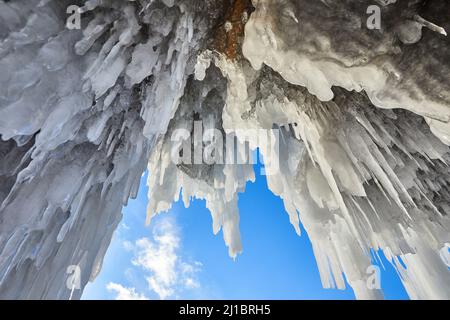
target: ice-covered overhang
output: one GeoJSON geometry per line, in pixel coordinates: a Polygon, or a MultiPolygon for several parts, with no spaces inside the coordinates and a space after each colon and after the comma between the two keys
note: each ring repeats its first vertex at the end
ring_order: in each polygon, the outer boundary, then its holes
{"type": "Polygon", "coordinates": [[[121,219],[122,207],[137,191],[142,173],[149,168],[149,195],[148,218],[170,209],[181,193],[186,206],[193,198],[204,199],[213,217],[213,232],[222,232],[232,258],[240,254],[238,195],[255,176],[253,164],[224,161],[231,150],[216,137],[233,137],[235,152],[241,145],[260,150],[266,163],[275,165],[266,172],[269,190],[282,198],[291,222],[298,234],[302,223],[311,240],[324,287],[345,288],[344,276],[359,298],[382,298],[382,291],[371,283],[372,250],[382,251],[396,268],[411,299],[450,298],[450,282],[448,246],[450,242],[450,167],[450,41],[445,32],[450,30],[450,3],[445,0],[404,0],[400,1],[332,0],[146,0],[135,1],[109,0],[71,1],[59,0],[0,1],[0,298],[79,298],[86,283],[98,274],[113,233],[121,219]],[[182,147],[181,155],[196,151],[195,136],[198,128],[215,134],[201,137],[200,143],[215,151],[212,161],[175,162],[173,148],[182,147]],[[265,139],[249,138],[251,132],[270,132],[265,139]],[[70,282],[73,270],[79,270],[79,281],[70,282]],[[182,140],[173,141],[178,132],[187,133],[182,140]],[[275,141],[276,148],[267,147],[267,141],[275,141]]]}

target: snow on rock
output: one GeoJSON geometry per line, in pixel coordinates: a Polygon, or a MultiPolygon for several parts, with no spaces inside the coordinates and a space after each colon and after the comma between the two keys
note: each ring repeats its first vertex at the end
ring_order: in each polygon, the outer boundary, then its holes
{"type": "Polygon", "coordinates": [[[212,217],[214,234],[221,230],[231,258],[242,252],[239,228],[238,196],[255,177],[253,162],[244,160],[257,148],[264,159],[269,189],[283,200],[290,221],[299,235],[301,222],[311,240],[324,288],[345,288],[345,278],[360,299],[383,298],[382,290],[368,286],[374,251],[382,250],[396,269],[411,299],[450,299],[450,274],[446,264],[450,235],[450,167],[450,95],[449,66],[450,46],[445,30],[450,30],[448,1],[378,1],[383,21],[381,30],[366,29],[366,9],[373,1],[252,0],[255,11],[250,14],[246,1],[207,0],[76,1],[82,9],[82,30],[65,29],[67,0],[0,1],[0,155],[0,298],[79,298],[86,283],[96,278],[114,231],[120,221],[122,205],[137,194],[140,178],[147,167],[149,171],[148,224],[155,215],[167,211],[180,196],[187,207],[192,199],[204,199],[212,217]],[[67,286],[67,267],[78,266],[81,272],[80,289],[67,286]],[[196,159],[198,147],[210,150],[209,157],[196,159]],[[190,158],[194,162],[175,162],[173,157],[190,158]],[[233,17],[233,21],[220,21],[224,17],[233,17]]]}

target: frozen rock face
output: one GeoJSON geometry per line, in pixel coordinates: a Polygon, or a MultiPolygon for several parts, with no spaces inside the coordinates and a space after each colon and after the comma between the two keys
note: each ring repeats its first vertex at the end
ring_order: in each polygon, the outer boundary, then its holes
{"type": "MultiPolygon", "coordinates": [[[[181,129],[194,136],[209,129],[234,140],[237,157],[244,157],[238,146],[246,146],[261,153],[266,164],[277,163],[267,174],[269,189],[283,199],[290,220],[298,234],[302,223],[311,239],[324,287],[345,288],[344,275],[360,299],[383,298],[380,289],[370,285],[371,250],[382,250],[397,270],[412,299],[450,299],[450,278],[447,247],[450,242],[450,148],[450,43],[445,31],[450,29],[450,2],[443,0],[375,1],[380,14],[380,28],[367,28],[373,1],[254,0],[252,8],[250,1],[205,0],[79,1],[82,30],[71,30],[65,26],[69,1],[19,0],[0,2],[0,205],[0,298],[79,298],[86,283],[97,275],[114,230],[121,219],[121,207],[136,194],[143,171],[149,167],[149,192],[148,219],[169,209],[181,194],[186,207],[192,198],[205,199],[213,217],[213,232],[222,232],[232,258],[241,252],[237,199],[247,182],[255,179],[253,164],[202,160],[193,164],[173,162],[175,134],[181,129]],[[264,140],[247,139],[248,129],[280,133],[266,138],[276,141],[277,148],[268,148],[264,140]],[[68,269],[73,265],[80,269],[79,286],[68,285],[68,269]]],[[[202,141],[227,159],[233,155],[211,135],[202,141]]],[[[176,142],[195,152],[198,145],[186,137],[176,142]]]]}

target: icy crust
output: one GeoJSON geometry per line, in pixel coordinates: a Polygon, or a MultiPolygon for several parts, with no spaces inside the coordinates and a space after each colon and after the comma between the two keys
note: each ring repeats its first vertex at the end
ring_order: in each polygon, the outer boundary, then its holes
{"type": "Polygon", "coordinates": [[[188,1],[77,1],[82,11],[82,31],[65,29],[67,7],[74,3],[69,1],[55,1],[19,0],[0,3],[0,126],[2,163],[1,178],[0,245],[0,298],[79,298],[85,285],[100,271],[102,260],[115,229],[122,217],[121,209],[130,197],[136,196],[141,176],[146,168],[150,153],[159,135],[164,133],[182,95],[187,77],[193,67],[192,58],[215,16],[213,0],[204,5],[211,11],[207,17],[198,16],[198,5],[188,1]],[[81,272],[80,287],[67,288],[68,266],[77,266],[81,272]]]}
{"type": "MultiPolygon", "coordinates": [[[[235,64],[218,57],[212,59],[213,64],[219,67],[227,81],[227,95],[218,101],[219,106],[223,103],[222,130],[230,135],[233,131],[239,138],[238,128],[271,128],[275,124],[281,128],[279,159],[281,169],[267,176],[269,189],[283,199],[290,220],[298,234],[300,220],[311,239],[324,287],[345,288],[344,275],[360,299],[382,298],[382,291],[368,288],[368,268],[377,257],[371,254],[371,250],[382,250],[396,268],[410,296],[417,299],[448,298],[450,293],[449,271],[440,256],[440,250],[450,241],[449,200],[448,188],[450,149],[431,133],[424,119],[407,111],[377,109],[364,94],[334,88],[334,99],[324,103],[301,87],[289,84],[280,76],[267,67],[251,72],[247,63],[235,64]],[[241,117],[232,111],[239,110],[241,117]]],[[[150,172],[157,174],[149,178],[150,194],[149,215],[169,209],[172,200],[177,200],[181,190],[186,205],[190,197],[206,199],[213,216],[215,233],[223,224],[224,236],[233,257],[241,247],[237,232],[233,243],[228,242],[230,233],[223,221],[227,220],[226,214],[220,210],[229,199],[235,200],[238,192],[242,192],[246,180],[251,181],[254,175],[233,171],[235,196],[224,196],[223,183],[216,183],[225,179],[225,187],[230,178],[227,166],[200,167],[188,170],[175,166],[169,161],[170,143],[165,139],[158,148],[157,159],[150,160],[150,172]],[[211,199],[215,199],[215,206],[211,206],[211,199]]],[[[193,128],[192,112],[198,112],[198,119],[204,119],[218,112],[205,107],[201,99],[193,99],[201,105],[198,111],[184,111],[173,119],[173,127],[193,128]]],[[[208,84],[220,81],[208,81],[209,73],[216,73],[214,66],[206,71],[206,79],[203,84],[204,96],[214,91],[208,84]]],[[[232,230],[236,230],[238,219],[236,215],[232,230]]],[[[216,126],[221,123],[214,115],[216,126]]],[[[208,66],[201,57],[200,63],[208,66]]]]}
{"type": "MultiPolygon", "coordinates": [[[[223,11],[223,1],[137,1],[101,0],[79,1],[83,12],[83,30],[68,30],[63,26],[69,1],[0,1],[0,153],[0,298],[79,298],[82,291],[67,288],[67,266],[80,266],[82,288],[99,273],[104,255],[128,198],[136,195],[142,173],[149,166],[149,191],[148,222],[157,214],[168,210],[181,195],[186,207],[193,198],[204,199],[213,216],[213,232],[222,232],[232,258],[242,251],[239,230],[238,196],[255,177],[252,164],[174,164],[172,134],[181,128],[193,134],[198,123],[236,138],[238,147],[246,144],[247,135],[242,129],[280,129],[278,154],[259,141],[248,141],[252,150],[260,149],[266,163],[278,158],[279,170],[267,172],[268,188],[283,199],[287,214],[298,234],[301,222],[310,236],[324,287],[345,288],[345,278],[360,298],[382,298],[382,292],[367,286],[373,250],[382,250],[397,270],[411,298],[450,299],[450,277],[443,252],[449,244],[450,182],[448,132],[450,90],[448,57],[450,48],[447,37],[419,27],[410,19],[417,14],[448,30],[448,5],[444,0],[422,6],[422,1],[381,1],[387,24],[381,31],[364,31],[360,26],[368,1],[359,1],[351,7],[349,1],[253,1],[256,9],[246,27],[243,52],[247,59],[230,61],[218,53],[205,50],[223,11]],[[341,32],[337,32],[333,21],[340,21],[341,32]]],[[[176,143],[193,143],[187,139],[176,143]]]]}
{"type": "Polygon", "coordinates": [[[390,109],[403,108],[425,117],[433,132],[446,144],[450,144],[450,85],[448,81],[450,70],[448,59],[450,55],[450,39],[443,34],[426,29],[416,21],[430,21],[442,28],[433,30],[445,33],[444,30],[450,30],[450,7],[445,0],[425,4],[421,1],[413,0],[402,1],[381,6],[381,30],[370,30],[365,26],[370,15],[365,13],[373,1],[306,1],[288,0],[284,1],[262,0],[254,0],[255,9],[246,25],[243,53],[255,69],[260,69],[262,64],[266,64],[282,75],[284,79],[291,83],[307,87],[309,91],[323,101],[330,101],[333,97],[332,86],[339,86],[348,90],[365,91],[371,100],[377,107],[390,109]],[[404,38],[414,38],[414,41],[408,41],[404,38]]]}

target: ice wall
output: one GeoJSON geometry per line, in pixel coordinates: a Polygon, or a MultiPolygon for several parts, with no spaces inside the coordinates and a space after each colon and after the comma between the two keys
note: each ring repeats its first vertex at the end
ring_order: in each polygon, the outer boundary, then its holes
{"type": "Polygon", "coordinates": [[[450,28],[450,4],[444,0],[377,1],[382,13],[382,29],[365,29],[366,9],[373,1],[253,0],[254,11],[249,9],[249,1],[131,0],[76,1],[81,8],[82,30],[69,30],[65,25],[69,1],[21,0],[0,2],[0,298],[79,298],[82,291],[67,286],[67,267],[78,266],[81,273],[80,290],[99,273],[106,250],[128,198],[136,195],[141,175],[148,165],[149,177],[148,223],[154,215],[168,210],[181,194],[186,207],[192,198],[205,199],[213,218],[213,232],[221,231],[232,258],[241,252],[237,196],[255,176],[252,164],[177,164],[172,161],[173,133],[180,128],[194,133],[197,124],[216,129],[225,136],[235,136],[238,145],[246,145],[245,129],[279,129],[277,153],[256,140],[249,143],[251,149],[259,148],[266,161],[277,158],[280,168],[268,174],[268,188],[283,199],[291,224],[299,234],[301,222],[311,239],[324,287],[345,287],[344,275],[359,299],[382,298],[382,291],[367,287],[372,250],[382,250],[396,268],[411,298],[450,298],[450,276],[443,253],[450,242],[449,146],[450,96],[450,43],[443,33],[450,28]]]}
{"type": "MultiPolygon", "coordinates": [[[[82,30],[66,29],[66,10],[73,1],[55,1],[19,0],[0,3],[0,126],[2,163],[1,178],[0,249],[0,298],[69,298],[72,292],[66,285],[68,266],[77,266],[81,272],[81,288],[98,273],[113,232],[121,219],[121,209],[130,197],[136,196],[141,177],[158,136],[165,132],[182,96],[187,78],[193,68],[193,54],[209,30],[208,26],[216,19],[214,0],[201,7],[210,11],[207,16],[198,16],[199,4],[187,1],[78,1],[82,12],[82,30]]],[[[82,290],[74,290],[72,298],[80,298],[82,290]]]]}

